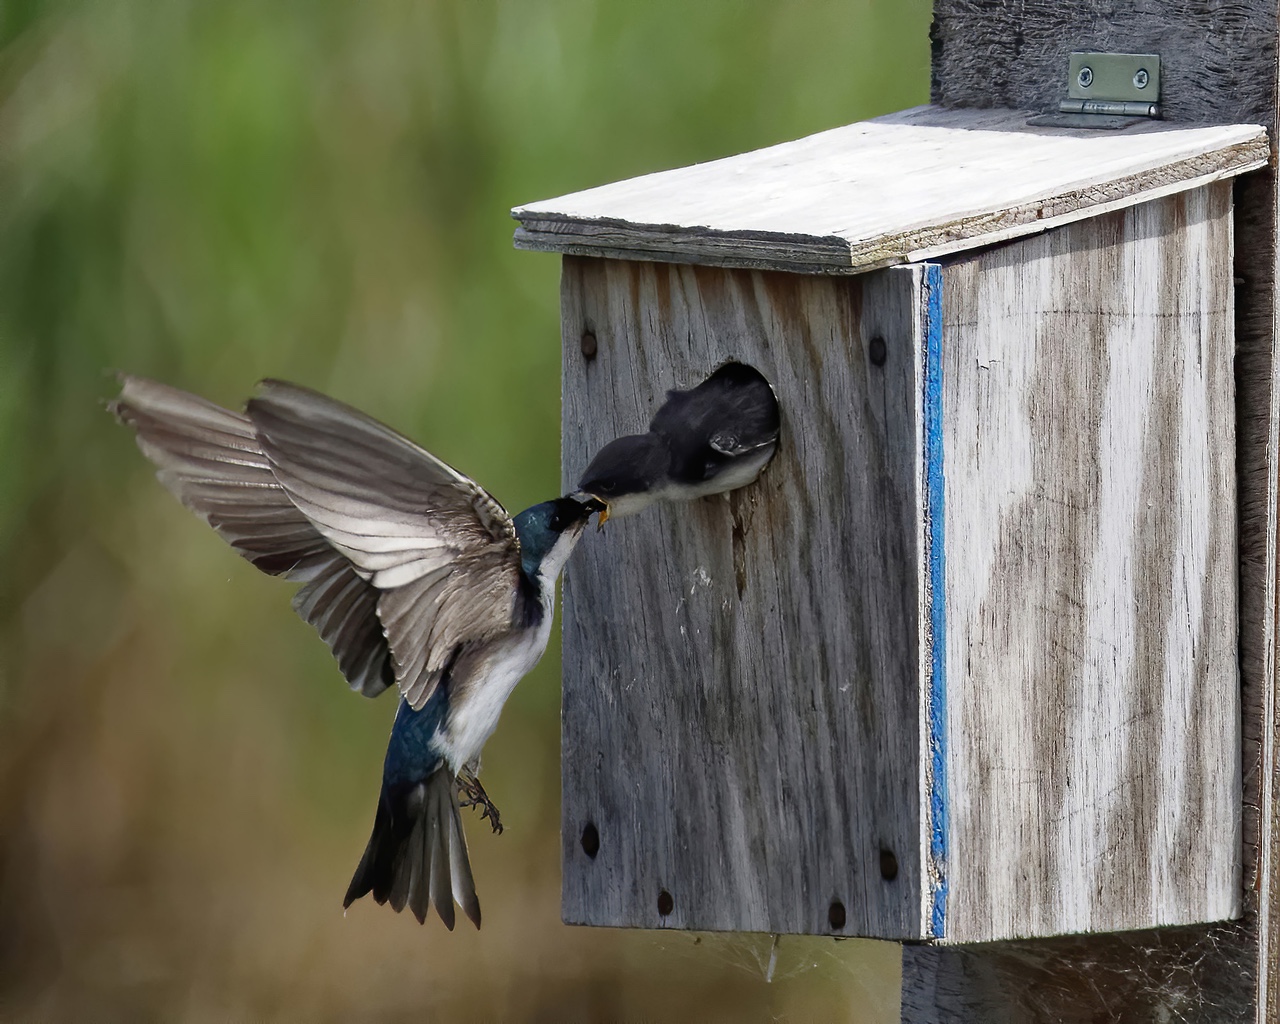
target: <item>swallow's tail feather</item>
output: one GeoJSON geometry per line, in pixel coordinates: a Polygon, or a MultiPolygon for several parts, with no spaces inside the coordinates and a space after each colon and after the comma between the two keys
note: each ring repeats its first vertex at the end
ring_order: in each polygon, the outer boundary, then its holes
{"type": "Polygon", "coordinates": [[[383,787],[371,837],[344,898],[344,908],[369,892],[380,905],[389,902],[398,913],[407,905],[421,924],[424,920],[432,904],[443,922],[451,931],[455,923],[454,901],[479,929],[481,915],[462,826],[454,775],[443,765],[422,782],[383,787]]]}

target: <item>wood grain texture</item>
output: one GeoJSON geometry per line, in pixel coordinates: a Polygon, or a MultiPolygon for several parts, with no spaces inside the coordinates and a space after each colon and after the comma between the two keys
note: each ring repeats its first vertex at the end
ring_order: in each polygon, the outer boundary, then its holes
{"type": "MultiPolygon", "coordinates": [[[[1081,940],[987,945],[964,950],[917,946],[904,948],[903,1021],[970,1020],[1068,1021],[1123,1020],[1270,1021],[1280,1016],[1280,879],[1273,867],[1277,853],[1278,779],[1275,674],[1275,562],[1277,417],[1274,349],[1276,176],[1269,168],[1237,180],[1235,188],[1236,342],[1236,405],[1240,572],[1240,634],[1244,807],[1245,919],[1238,924],[1187,928],[1081,940]],[[1033,985],[1052,995],[1031,1005],[1026,997],[1033,985]]],[[[1079,49],[1161,53],[1166,119],[1179,122],[1250,122],[1276,129],[1277,4],[1272,0],[1246,0],[1209,4],[1193,0],[1092,0],[1072,5],[1045,0],[934,0],[933,102],[949,106],[1018,106],[1048,109],[1056,102],[1068,51],[1079,49]]]]}
{"type": "Polygon", "coordinates": [[[853,273],[903,262],[927,259],[1002,241],[1187,189],[1264,165],[1270,153],[1264,130],[1254,125],[1174,126],[1152,121],[1109,132],[1027,127],[1025,110],[958,111],[924,107],[850,125],[740,156],[645,176],[514,209],[517,247],[579,254],[821,273],[853,273]]]}
{"type": "Polygon", "coordinates": [[[1276,51],[1276,4],[1262,0],[1210,2],[1203,0],[1079,0],[1068,5],[1052,0],[935,0],[932,30],[932,102],[948,107],[1025,107],[1043,111],[1056,110],[1058,101],[1066,96],[1067,62],[1072,51],[1154,53],[1161,55],[1161,106],[1165,120],[1183,124],[1233,121],[1271,125],[1274,118],[1274,88],[1276,51]]]}
{"type": "Polygon", "coordinates": [[[1240,545],[1240,580],[1243,807],[1243,864],[1245,872],[1245,921],[1240,946],[1256,976],[1253,1001],[1259,1022],[1280,1020],[1280,697],[1277,693],[1277,530],[1277,481],[1280,463],[1280,363],[1276,358],[1276,239],[1278,182],[1274,169],[1236,181],[1236,300],[1237,304],[1236,385],[1237,462],[1240,545]]]}
{"type": "Polygon", "coordinates": [[[1248,962],[1237,955],[1242,946],[1242,926],[1231,924],[1212,928],[1186,927],[966,946],[909,946],[918,955],[903,958],[902,1020],[934,1024],[1072,1024],[1193,1022],[1197,1024],[1253,1024],[1252,1002],[1239,996],[1252,988],[1254,974],[1248,962]]]}
{"type": "Polygon", "coordinates": [[[945,462],[949,822],[947,942],[976,941],[1214,921],[1240,915],[1240,776],[1237,648],[1230,184],[1220,183],[983,252],[944,267],[942,388],[945,462]]]}
{"type": "Polygon", "coordinates": [[[757,366],[775,385],[783,415],[780,451],[757,483],[744,490],[616,521],[581,544],[564,582],[563,915],[568,923],[918,938],[923,927],[920,893],[918,527],[919,475],[917,405],[920,268],[898,269],[845,279],[567,257],[563,273],[565,486],[570,487],[597,447],[619,434],[642,430],[669,387],[691,387],[722,362],[733,358],[757,366]],[[870,363],[867,342],[878,335],[888,346],[883,368],[870,363]],[[580,838],[588,824],[598,830],[599,852],[590,858],[580,838]],[[595,359],[585,360],[579,338],[588,330],[597,338],[595,359]],[[881,877],[882,850],[897,858],[897,877],[881,877]],[[845,909],[843,929],[830,925],[835,900],[845,909]],[[658,910],[663,891],[672,899],[668,914],[658,910]]]}

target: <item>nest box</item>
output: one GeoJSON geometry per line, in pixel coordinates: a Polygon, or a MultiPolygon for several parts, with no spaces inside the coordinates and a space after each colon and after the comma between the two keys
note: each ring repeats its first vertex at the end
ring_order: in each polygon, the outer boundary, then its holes
{"type": "Polygon", "coordinates": [[[780,451],[756,484],[728,495],[651,509],[585,538],[566,574],[563,626],[563,917],[574,924],[851,935],[954,943],[1228,919],[1240,913],[1240,789],[1231,178],[1267,162],[1266,132],[1255,126],[1189,127],[1150,122],[1110,131],[1028,127],[1025,113],[920,108],[725,160],[639,178],[516,209],[518,247],[563,252],[563,481],[569,489],[596,450],[617,435],[643,431],[670,387],[690,388],[728,359],[752,364],[771,380],[783,410],[780,451]]]}

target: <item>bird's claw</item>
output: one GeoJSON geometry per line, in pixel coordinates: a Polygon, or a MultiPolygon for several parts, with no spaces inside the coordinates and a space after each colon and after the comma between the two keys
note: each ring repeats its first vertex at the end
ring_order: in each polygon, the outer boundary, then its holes
{"type": "Polygon", "coordinates": [[[481,820],[489,819],[493,833],[501,834],[503,830],[498,810],[475,775],[465,771],[458,775],[459,807],[481,807],[481,820]]]}

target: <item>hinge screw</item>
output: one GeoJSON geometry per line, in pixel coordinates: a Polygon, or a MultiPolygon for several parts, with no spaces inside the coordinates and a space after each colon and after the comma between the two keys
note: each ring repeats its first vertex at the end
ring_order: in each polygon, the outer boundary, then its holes
{"type": "Polygon", "coordinates": [[[1077,79],[1078,83],[1081,88],[1088,88],[1092,85],[1094,77],[1092,69],[1088,65],[1080,67],[1077,79]]]}
{"type": "Polygon", "coordinates": [[[1138,89],[1145,89],[1149,83],[1150,77],[1147,70],[1144,68],[1138,70],[1133,77],[1133,85],[1138,89]]]}

